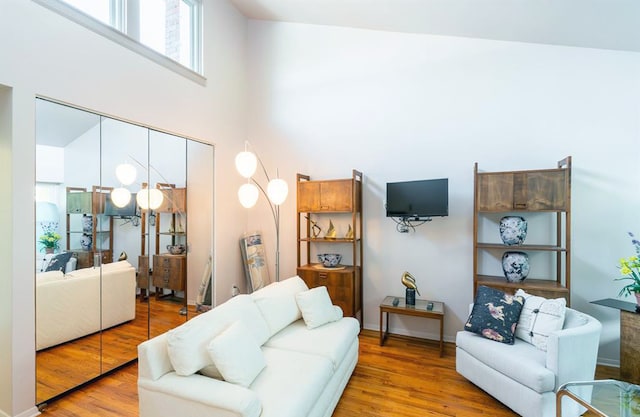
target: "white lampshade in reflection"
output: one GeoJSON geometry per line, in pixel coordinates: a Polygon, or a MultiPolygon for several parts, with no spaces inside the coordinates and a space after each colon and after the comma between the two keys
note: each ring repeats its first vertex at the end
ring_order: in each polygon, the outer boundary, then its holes
{"type": "Polygon", "coordinates": [[[238,191],[238,197],[243,207],[248,208],[253,207],[256,203],[259,196],[259,191],[257,187],[253,184],[248,183],[241,186],[238,191]]]}
{"type": "Polygon", "coordinates": [[[247,151],[243,151],[238,154],[235,159],[235,163],[237,171],[245,178],[250,178],[255,172],[257,168],[257,158],[255,154],[251,152],[247,151]]]}
{"type": "Polygon", "coordinates": [[[158,189],[154,188],[150,190],[146,188],[139,190],[136,196],[136,200],[138,204],[141,208],[145,210],[150,209],[154,210],[158,208],[162,205],[164,198],[162,192],[158,189]]]}
{"type": "Polygon", "coordinates": [[[270,181],[267,186],[267,194],[270,200],[273,204],[278,205],[282,204],[285,200],[288,194],[288,186],[286,182],[282,179],[277,178],[270,181]]]}
{"type": "Polygon", "coordinates": [[[131,198],[131,194],[129,190],[120,186],[119,188],[114,188],[111,192],[111,199],[114,205],[121,208],[126,206],[130,202],[131,198]]]}
{"type": "Polygon", "coordinates": [[[135,181],[137,174],[135,167],[133,165],[126,163],[122,163],[124,164],[119,164],[116,168],[115,173],[117,178],[121,184],[126,185],[130,185],[135,181]]]}

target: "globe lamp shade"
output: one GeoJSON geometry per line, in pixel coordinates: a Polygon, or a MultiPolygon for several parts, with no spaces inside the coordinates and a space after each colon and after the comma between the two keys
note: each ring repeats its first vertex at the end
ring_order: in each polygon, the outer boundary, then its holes
{"type": "Polygon", "coordinates": [[[282,204],[285,200],[288,194],[288,186],[286,182],[282,179],[277,178],[270,181],[267,186],[267,193],[270,200],[273,204],[278,205],[282,204]]]}
{"type": "Polygon", "coordinates": [[[251,152],[247,151],[243,151],[238,154],[235,159],[235,163],[237,171],[245,178],[250,178],[255,172],[257,168],[257,158],[255,154],[251,152]]]}
{"type": "Polygon", "coordinates": [[[120,208],[124,207],[130,202],[131,198],[131,194],[129,190],[125,188],[122,187],[118,188],[114,188],[111,192],[111,199],[114,205],[120,208]]]}
{"type": "Polygon", "coordinates": [[[126,185],[130,185],[135,181],[137,174],[135,167],[133,165],[126,163],[117,165],[115,173],[117,178],[121,184],[126,185]]]}
{"type": "Polygon", "coordinates": [[[239,200],[243,207],[248,208],[253,207],[256,203],[258,199],[259,195],[259,191],[257,187],[253,184],[248,183],[241,186],[238,191],[238,196],[239,200]]]}
{"type": "Polygon", "coordinates": [[[136,200],[139,206],[144,210],[150,209],[154,210],[158,208],[162,205],[164,198],[162,192],[158,189],[154,188],[150,190],[146,188],[139,190],[136,196],[136,200]]]}

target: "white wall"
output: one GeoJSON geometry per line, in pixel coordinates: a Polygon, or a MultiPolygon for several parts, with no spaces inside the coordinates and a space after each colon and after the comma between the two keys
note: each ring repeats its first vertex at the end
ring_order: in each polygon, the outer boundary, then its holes
{"type": "MultiPolygon", "coordinates": [[[[10,119],[7,129],[1,131],[3,154],[13,165],[2,164],[4,170],[11,170],[11,177],[4,176],[13,186],[12,199],[3,198],[17,215],[2,216],[3,241],[10,243],[11,250],[2,253],[10,258],[4,264],[8,273],[2,278],[1,293],[11,299],[1,303],[11,313],[0,315],[0,395],[0,415],[25,416],[35,413],[33,266],[34,228],[34,208],[33,198],[35,143],[34,137],[35,97],[41,95],[205,141],[216,145],[215,268],[216,285],[226,290],[218,292],[217,302],[228,299],[232,284],[243,285],[242,270],[237,241],[247,217],[234,196],[241,180],[226,174],[233,171],[233,156],[241,148],[245,133],[245,88],[246,20],[225,0],[206,1],[204,17],[205,37],[204,67],[207,84],[203,86],[182,77],[30,1],[20,0],[0,0],[0,86],[5,86],[0,97],[0,114],[10,119]]],[[[12,188],[2,187],[4,194],[12,188]]]]}
{"type": "MultiPolygon", "coordinates": [[[[364,171],[365,251],[364,274],[365,328],[378,329],[378,304],[386,294],[403,295],[400,274],[405,270],[412,272],[423,295],[446,303],[445,338],[451,342],[466,320],[468,303],[472,302],[472,262],[473,164],[477,161],[482,171],[552,168],[567,155],[573,156],[573,231],[572,306],[597,317],[605,323],[599,359],[604,363],[618,363],[618,312],[588,303],[599,298],[615,297],[621,285],[613,282],[619,257],[633,253],[626,231],[640,232],[638,182],[638,146],[640,142],[640,53],[374,31],[273,22],[249,21],[249,136],[270,171],[278,167],[281,176],[294,186],[296,171],[318,179],[350,177],[352,167],[364,171]],[[385,182],[446,177],[450,178],[450,216],[437,219],[409,234],[396,233],[393,221],[384,217],[385,182]]],[[[295,188],[283,208],[281,260],[283,275],[295,274],[295,188]]],[[[393,316],[392,332],[437,338],[437,323],[393,316]]],[[[273,226],[265,206],[253,210],[249,227],[263,228],[267,245],[273,241],[273,226]]]]}

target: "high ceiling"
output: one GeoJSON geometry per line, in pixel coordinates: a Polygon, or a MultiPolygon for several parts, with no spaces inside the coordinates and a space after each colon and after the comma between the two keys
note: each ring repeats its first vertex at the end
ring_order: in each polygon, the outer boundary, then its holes
{"type": "Polygon", "coordinates": [[[640,0],[230,0],[246,16],[251,19],[317,24],[392,31],[478,38],[631,51],[640,52],[640,0]]]}

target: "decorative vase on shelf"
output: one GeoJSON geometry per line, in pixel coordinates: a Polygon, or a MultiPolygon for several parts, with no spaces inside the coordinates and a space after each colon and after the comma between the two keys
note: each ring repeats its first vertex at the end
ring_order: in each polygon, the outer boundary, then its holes
{"type": "Polygon", "coordinates": [[[86,251],[88,251],[92,249],[92,236],[87,234],[83,234],[80,240],[81,248],[86,251]]]}
{"type": "Polygon", "coordinates": [[[502,268],[507,281],[512,282],[519,282],[524,280],[527,276],[530,269],[528,256],[525,252],[509,251],[503,254],[502,261],[502,268]]]}
{"type": "Polygon", "coordinates": [[[91,215],[83,214],[81,221],[83,233],[87,234],[92,233],[93,225],[93,219],[91,215]]]}
{"type": "Polygon", "coordinates": [[[47,247],[46,249],[45,247],[45,254],[53,254],[54,252],[54,248],[50,247],[52,248],[47,247]]]}
{"type": "Polygon", "coordinates": [[[519,245],[523,243],[527,234],[527,222],[522,216],[506,216],[501,218],[499,226],[500,236],[504,244],[509,245],[519,245]]]}

